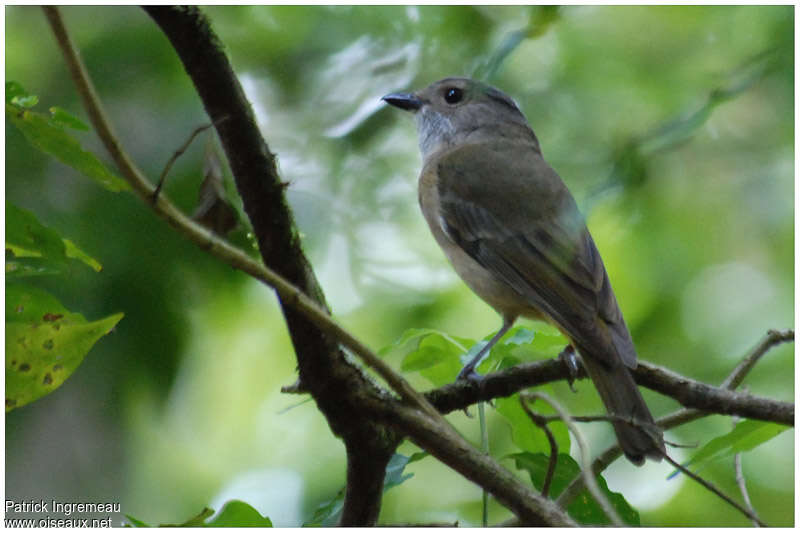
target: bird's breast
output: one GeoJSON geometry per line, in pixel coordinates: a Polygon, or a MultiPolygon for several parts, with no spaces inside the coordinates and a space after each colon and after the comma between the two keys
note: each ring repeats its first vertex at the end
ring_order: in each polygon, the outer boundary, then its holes
{"type": "Polygon", "coordinates": [[[544,315],[524,301],[519,293],[484,267],[469,255],[448,235],[442,218],[435,172],[424,168],[419,180],[419,202],[424,217],[434,237],[458,275],[478,296],[503,316],[511,318],[522,316],[539,320],[544,315]]]}

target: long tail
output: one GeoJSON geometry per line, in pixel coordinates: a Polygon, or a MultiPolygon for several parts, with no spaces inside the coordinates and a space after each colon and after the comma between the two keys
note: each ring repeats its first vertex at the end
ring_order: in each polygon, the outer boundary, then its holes
{"type": "Polygon", "coordinates": [[[609,415],[619,417],[620,419],[612,421],[619,443],[628,459],[637,466],[643,464],[646,457],[658,461],[666,454],[662,431],[654,424],[654,420],[639,390],[626,366],[621,362],[612,366],[589,355],[582,355],[581,359],[601,398],[609,415]],[[629,423],[623,420],[635,420],[636,424],[629,423]]]}

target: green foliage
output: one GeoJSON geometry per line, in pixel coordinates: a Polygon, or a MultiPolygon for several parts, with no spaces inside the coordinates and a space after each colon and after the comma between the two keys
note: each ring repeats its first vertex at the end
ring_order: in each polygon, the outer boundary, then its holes
{"type": "Polygon", "coordinates": [[[62,108],[55,106],[49,108],[51,114],[52,122],[60,125],[81,131],[88,131],[90,130],[89,126],[79,119],[75,117],[62,108]]]}
{"type": "Polygon", "coordinates": [[[413,328],[405,331],[397,341],[379,351],[382,356],[394,351],[404,354],[400,368],[405,372],[418,372],[436,386],[440,386],[452,381],[461,368],[460,357],[466,350],[474,344],[473,340],[453,336],[437,330],[428,328],[413,328]]]}
{"type": "Polygon", "coordinates": [[[90,323],[81,314],[68,312],[57,299],[47,292],[20,282],[31,276],[50,276],[71,274],[71,259],[87,265],[97,272],[103,267],[69,240],[61,238],[57,231],[40,223],[33,213],[6,202],[6,366],[6,411],[23,406],[55,390],[75,371],[93,345],[119,322],[124,314],[118,313],[90,323]]]}
{"type": "Polygon", "coordinates": [[[61,274],[67,272],[70,265],[68,259],[76,259],[98,272],[102,269],[100,263],[77,247],[71,240],[61,238],[57,231],[40,223],[33,213],[6,202],[6,277],[10,279],[31,276],[61,274]]]}
{"type": "MultiPolygon", "coordinates": [[[[270,519],[261,515],[257,510],[245,502],[237,500],[231,500],[225,503],[217,516],[210,520],[209,519],[215,512],[209,508],[204,508],[199,514],[183,523],[179,524],[162,524],[157,527],[273,527],[270,519]]],[[[130,527],[150,527],[146,523],[126,514],[130,527]]]]}
{"type": "MultiPolygon", "coordinates": [[[[413,473],[404,473],[405,469],[409,464],[420,460],[427,457],[427,453],[421,452],[407,456],[397,453],[394,454],[387,465],[383,489],[384,494],[390,489],[400,485],[409,479],[413,477],[413,473]]],[[[308,527],[328,527],[335,526],[339,521],[343,507],[345,492],[345,487],[342,487],[334,498],[319,505],[310,521],[303,526],[308,527]]]]}
{"type": "MultiPolygon", "coordinates": [[[[792,6],[219,6],[203,6],[233,63],[274,154],[312,266],[338,319],[370,346],[384,346],[410,328],[429,326],[453,336],[409,341],[390,362],[401,369],[405,353],[425,348],[404,364],[436,385],[452,382],[466,353],[500,322],[452,273],[419,214],[414,186],[420,163],[412,119],[385,110],[380,95],[419,88],[447,75],[483,75],[514,98],[532,123],[548,162],[566,182],[585,213],[641,358],[706,382],[718,384],[765,329],[788,327],[794,319],[794,16],[792,6]]],[[[127,322],[111,343],[96,343],[97,356],[59,390],[68,400],[77,395],[104,416],[104,424],[86,428],[86,413],[55,411],[42,401],[8,413],[6,427],[7,487],[35,485],[45,499],[71,493],[80,502],[90,493],[113,494],[128,509],[167,521],[180,509],[199,509],[235,473],[270,462],[298,473],[307,489],[302,503],[319,502],[342,484],[344,453],[310,402],[283,415],[277,389],[295,380],[296,369],[280,311],[269,293],[185,243],[131,196],[113,195],[66,170],[34,146],[13,121],[42,107],[36,123],[47,121],[90,151],[98,143],[49,104],[77,113],[81,107],[40,9],[30,6],[6,7],[6,74],[24,82],[39,98],[12,84],[6,88],[14,114],[6,123],[6,195],[11,203],[30,209],[103,262],[103,273],[89,291],[81,278],[92,274],[80,266],[68,281],[52,276],[25,277],[96,317],[124,308],[127,322]],[[56,456],[39,455],[31,470],[30,455],[56,428],[76,446],[56,456]],[[98,454],[91,465],[82,460],[86,450],[101,447],[124,453],[126,468],[120,468],[118,454],[98,454]]],[[[134,6],[64,6],[64,18],[125,148],[152,181],[193,129],[209,121],[195,91],[158,26],[134,6]]],[[[388,522],[413,522],[457,514],[479,505],[478,491],[433,460],[416,464],[416,479],[390,491],[382,516],[388,522]]],[[[793,525],[795,479],[785,463],[795,444],[788,430],[748,453],[744,464],[754,506],[770,525],[793,525]]],[[[745,526],[747,521],[687,481],[678,495],[656,494],[640,509],[642,525],[745,526]]],[[[763,359],[746,383],[753,394],[794,399],[793,348],[785,345],[763,359]]],[[[202,174],[201,145],[196,142],[175,162],[163,194],[188,214],[196,205],[202,174]]],[[[558,353],[564,342],[554,333],[550,347],[534,347],[549,338],[538,328],[532,344],[499,347],[479,368],[483,372],[558,353]]],[[[501,414],[487,408],[491,451],[499,456],[523,450],[501,414]]],[[[672,441],[705,443],[729,421],[715,417],[670,431],[672,441]]],[[[598,410],[599,404],[588,383],[577,395],[556,384],[552,394],[574,414],[598,410]]],[[[20,253],[9,258],[32,272],[64,272],[64,264],[20,253]]],[[[731,495],[738,490],[718,461],[704,470],[731,495]]],[[[655,415],[667,413],[675,403],[654,393],[647,398],[655,415]]],[[[632,504],[640,488],[627,476],[613,479],[632,504]]],[[[593,452],[614,437],[607,426],[590,434],[593,452]]],[[[671,469],[663,463],[644,467],[658,485],[671,469]]],[[[455,413],[449,417],[467,435],[478,424],[455,413]]]]}
{"type": "MultiPolygon", "coordinates": [[[[405,331],[397,341],[381,349],[378,353],[383,356],[393,352],[402,354],[401,370],[405,372],[419,372],[435,386],[441,386],[453,381],[462,367],[486,345],[487,341],[493,337],[494,333],[488,335],[481,341],[455,336],[432,328],[412,328],[405,331]]],[[[557,354],[568,343],[555,328],[545,324],[536,324],[535,329],[519,327],[512,328],[492,349],[489,355],[485,357],[478,367],[479,372],[487,372],[509,367],[522,362],[549,358],[557,354]]]]}
{"type": "MultiPolygon", "coordinates": [[[[395,343],[381,350],[382,355],[397,350],[405,354],[400,367],[405,372],[418,372],[438,387],[452,382],[464,364],[480,351],[494,334],[490,334],[480,341],[457,337],[430,328],[422,329],[415,328],[405,331],[395,343]],[[466,346],[471,348],[465,352],[466,346]]],[[[489,372],[513,366],[522,362],[553,358],[568,342],[553,326],[537,323],[534,328],[514,327],[499,340],[478,367],[480,372],[489,372]]],[[[518,393],[513,396],[494,400],[496,411],[508,426],[514,444],[524,452],[551,454],[549,441],[543,431],[533,423],[521,407],[518,393]]],[[[564,424],[554,424],[550,428],[560,450],[570,450],[570,439],[564,424]]],[[[544,404],[536,408],[542,410],[542,414],[555,414],[551,407],[544,404]]]]}
{"type": "Polygon", "coordinates": [[[55,390],[73,373],[93,345],[102,337],[110,332],[124,314],[120,313],[92,322],[87,322],[82,315],[70,312],[46,292],[29,287],[9,284],[6,288],[6,342],[5,347],[6,367],[6,411],[25,405],[55,390]]]}
{"type": "Polygon", "coordinates": [[[764,443],[769,441],[790,428],[782,425],[756,420],[747,419],[740,422],[727,434],[714,438],[701,447],[683,466],[694,466],[696,470],[700,470],[709,463],[735,454],[749,451],[764,443]]]}
{"type": "Polygon", "coordinates": [[[58,107],[51,108],[51,117],[29,110],[38,103],[38,97],[26,94],[20,83],[11,81],[6,83],[6,118],[19,129],[30,143],[37,148],[87,176],[108,190],[114,192],[129,190],[130,186],[125,181],[110,170],[93,154],[82,149],[80,143],[64,130],[64,126],[77,129],[89,129],[80,120],[58,107]]]}
{"type": "MultiPolygon", "coordinates": [[[[495,402],[497,409],[497,413],[501,415],[507,424],[511,433],[514,444],[526,452],[551,454],[549,441],[544,431],[532,422],[520,405],[519,393],[507,398],[498,398],[495,402]]],[[[564,424],[551,424],[549,428],[553,435],[560,450],[570,450],[569,434],[564,424]]],[[[554,414],[553,409],[543,404],[536,409],[542,414],[554,414]]],[[[549,386],[543,389],[549,391],[549,386]]]]}
{"type": "MultiPolygon", "coordinates": [[[[592,525],[597,526],[610,524],[601,507],[585,488],[574,500],[567,510],[570,516],[583,525],[592,525]]],[[[545,454],[524,452],[507,456],[515,461],[516,467],[527,472],[537,490],[542,490],[548,467],[549,456],[545,454]]],[[[572,457],[564,453],[560,453],[557,459],[556,468],[552,480],[549,494],[551,498],[557,498],[574,478],[580,474],[580,466],[572,457]]],[[[597,476],[597,482],[600,489],[625,523],[630,526],[640,526],[639,513],[629,505],[622,494],[610,491],[605,480],[602,476],[597,476]]]]}
{"type": "Polygon", "coordinates": [[[530,7],[531,14],[525,27],[507,34],[501,43],[495,49],[484,65],[480,65],[473,74],[473,78],[491,82],[495,77],[509,55],[526,39],[534,39],[544,35],[553,23],[558,20],[560,6],[549,6],[543,5],[530,7]]]}

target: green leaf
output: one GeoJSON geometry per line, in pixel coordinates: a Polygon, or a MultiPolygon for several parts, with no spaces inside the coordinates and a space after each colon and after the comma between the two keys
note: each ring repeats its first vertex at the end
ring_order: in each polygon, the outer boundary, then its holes
{"type": "MultiPolygon", "coordinates": [[[[61,237],[56,231],[40,223],[32,212],[17,207],[7,201],[5,206],[6,210],[6,243],[27,251],[27,255],[38,256],[60,262],[66,262],[66,249],[61,237]]],[[[15,255],[26,255],[15,250],[15,255]]]]}
{"type": "Polygon", "coordinates": [[[790,428],[786,426],[774,423],[748,419],[740,422],[727,434],[714,438],[699,449],[684,466],[694,465],[697,469],[712,461],[731,456],[735,454],[748,451],[770,440],[790,428]]]}
{"type": "Polygon", "coordinates": [[[345,490],[343,486],[334,498],[319,505],[315,511],[310,521],[304,524],[304,527],[331,527],[337,525],[343,507],[344,495],[345,490]]]}
{"type": "Polygon", "coordinates": [[[13,246],[7,244],[5,270],[7,280],[11,280],[35,276],[41,276],[56,275],[65,273],[64,265],[59,265],[38,257],[30,257],[26,256],[18,257],[15,255],[13,246]]]}
{"type": "MultiPolygon", "coordinates": [[[[527,415],[520,404],[519,393],[507,398],[499,398],[495,400],[496,412],[501,415],[508,425],[511,432],[512,440],[520,449],[528,452],[550,454],[551,452],[549,440],[543,430],[537,426],[527,415]]],[[[570,450],[570,439],[568,431],[564,424],[550,424],[548,427],[553,435],[560,451],[570,450]]],[[[551,414],[555,413],[549,405],[542,402],[536,404],[535,411],[544,414],[551,414]]]]}
{"type": "MultiPolygon", "coordinates": [[[[217,516],[210,520],[207,520],[214,515],[214,510],[206,507],[197,515],[180,524],[161,524],[157,527],[273,527],[271,520],[258,512],[255,508],[240,500],[231,500],[225,503],[217,516]]],[[[129,522],[131,527],[152,527],[147,524],[129,515],[125,515],[129,522]]]]}
{"type": "MultiPolygon", "coordinates": [[[[385,355],[393,351],[404,349],[406,353],[401,363],[401,369],[405,372],[419,372],[436,386],[441,386],[454,380],[463,366],[472,359],[495,333],[491,331],[481,342],[453,336],[437,330],[428,328],[414,328],[404,332],[396,342],[380,350],[378,354],[385,355]]],[[[555,357],[568,342],[558,330],[546,324],[537,324],[535,329],[521,327],[513,328],[494,346],[490,353],[477,368],[480,373],[485,373],[517,364],[524,361],[555,357]]]]}
{"type": "MultiPolygon", "coordinates": [[[[573,501],[567,509],[569,515],[583,525],[607,525],[611,523],[596,500],[595,500],[585,488],[573,501]]],[[[548,454],[523,452],[507,456],[515,461],[516,468],[526,471],[537,490],[541,491],[548,467],[549,459],[548,454]]],[[[552,480],[549,494],[550,498],[557,498],[575,477],[580,474],[580,468],[577,462],[568,454],[560,453],[557,458],[556,468],[552,480]]],[[[610,491],[605,480],[601,475],[596,477],[600,489],[625,523],[631,526],[640,526],[640,518],[638,513],[624,498],[621,494],[610,491]]]]}
{"type": "Polygon", "coordinates": [[[254,508],[245,502],[236,500],[226,502],[216,517],[204,524],[205,527],[272,527],[272,523],[270,519],[262,515],[254,508]]]}
{"type": "Polygon", "coordinates": [[[78,248],[72,241],[62,238],[55,230],[40,223],[33,213],[6,202],[6,275],[16,277],[64,273],[67,266],[67,259],[77,259],[96,271],[100,271],[102,267],[99,262],[78,248]]]}
{"type": "Polygon", "coordinates": [[[90,130],[89,126],[76,117],[65,110],[57,106],[52,106],[49,110],[51,114],[52,123],[82,131],[88,131],[90,130]]]}
{"type": "Polygon", "coordinates": [[[426,328],[413,328],[404,332],[399,339],[392,344],[383,348],[378,352],[382,356],[394,351],[402,350],[406,352],[401,363],[401,369],[406,372],[418,372],[435,385],[439,386],[453,381],[462,367],[458,358],[475,342],[471,340],[455,337],[434,329],[426,328]]]}
{"type": "Polygon", "coordinates": [[[125,526],[128,527],[150,527],[149,525],[142,521],[135,518],[130,515],[124,514],[126,515],[124,515],[129,522],[130,523],[125,526]]]}
{"type": "Polygon", "coordinates": [[[557,328],[545,323],[535,323],[529,328],[519,327],[511,330],[511,336],[502,342],[506,345],[511,345],[513,355],[524,361],[532,361],[549,359],[557,356],[569,342],[557,328]]]}
{"type": "Polygon", "coordinates": [[[102,271],[102,266],[98,261],[87,254],[79,248],[69,239],[63,239],[66,255],[69,258],[76,259],[82,262],[97,272],[102,271]]]}
{"type": "Polygon", "coordinates": [[[5,85],[5,93],[6,103],[11,103],[14,98],[19,97],[23,97],[27,95],[27,93],[20,83],[13,81],[7,81],[5,85]]]}
{"type": "MultiPolygon", "coordinates": [[[[419,452],[409,456],[405,456],[401,454],[395,453],[387,465],[384,481],[383,493],[413,477],[413,473],[404,474],[404,470],[408,464],[422,459],[429,455],[425,452],[419,452]]],[[[337,525],[340,517],[343,506],[345,488],[343,487],[332,500],[322,503],[316,510],[310,521],[304,524],[304,527],[329,527],[337,525]]]]}
{"type": "Polygon", "coordinates": [[[7,285],[6,293],[6,411],[25,405],[55,390],[74,372],[93,345],[103,336],[109,333],[123,316],[121,312],[93,322],[87,322],[81,314],[68,312],[51,294],[39,289],[22,285],[7,285]]]}
{"type": "MultiPolygon", "coordinates": [[[[568,342],[556,328],[544,323],[536,323],[533,328],[520,326],[511,329],[492,349],[490,353],[477,368],[480,373],[493,372],[523,362],[547,359],[557,356],[568,342]]],[[[479,348],[474,347],[461,361],[465,364],[478,352],[479,348]]],[[[484,341],[490,340],[494,333],[490,333],[485,337],[484,341]]]]}
{"type": "Polygon", "coordinates": [[[23,96],[16,96],[11,99],[11,104],[22,108],[29,109],[34,107],[39,103],[38,96],[34,95],[27,95],[23,96]]]}
{"type": "Polygon", "coordinates": [[[390,489],[401,484],[412,477],[413,477],[413,473],[404,473],[404,469],[411,461],[411,457],[396,453],[395,453],[390,460],[386,468],[383,491],[385,492],[390,489]]]}
{"type": "Polygon", "coordinates": [[[31,144],[40,150],[53,156],[60,161],[89,177],[108,190],[115,192],[131,189],[125,181],[110,170],[93,154],[82,149],[80,143],[70,135],[58,124],[53,122],[45,115],[25,109],[21,104],[16,101],[19,97],[15,97],[15,101],[6,105],[6,118],[17,127],[31,144]]]}
{"type": "Polygon", "coordinates": [[[473,340],[453,337],[436,333],[428,335],[420,340],[417,352],[411,352],[406,356],[406,360],[412,360],[417,357],[435,359],[437,363],[421,369],[420,374],[427,379],[435,386],[442,386],[455,380],[462,367],[461,358],[465,350],[474,344],[473,340]]]}
{"type": "Polygon", "coordinates": [[[214,514],[214,512],[211,508],[206,507],[197,515],[191,518],[185,522],[180,524],[163,524],[158,527],[203,527],[205,524],[205,520],[214,514]]]}
{"type": "Polygon", "coordinates": [[[390,345],[386,346],[379,350],[378,354],[382,356],[404,347],[413,340],[418,340],[424,337],[432,334],[441,336],[454,343],[458,342],[447,334],[438,330],[430,328],[412,328],[405,331],[395,342],[390,345]]]}

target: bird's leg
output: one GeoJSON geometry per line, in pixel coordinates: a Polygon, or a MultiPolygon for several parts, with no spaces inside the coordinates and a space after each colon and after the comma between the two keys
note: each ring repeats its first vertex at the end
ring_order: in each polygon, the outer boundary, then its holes
{"type": "Polygon", "coordinates": [[[566,367],[569,373],[567,380],[570,388],[573,392],[577,392],[573,386],[573,382],[577,379],[580,363],[577,358],[574,347],[570,344],[568,345],[559,353],[558,358],[566,367]]]}
{"type": "Polygon", "coordinates": [[[513,325],[515,318],[510,318],[504,317],[502,327],[492,338],[461,370],[457,377],[457,381],[466,380],[479,382],[483,377],[474,370],[484,357],[491,349],[513,325]]]}

